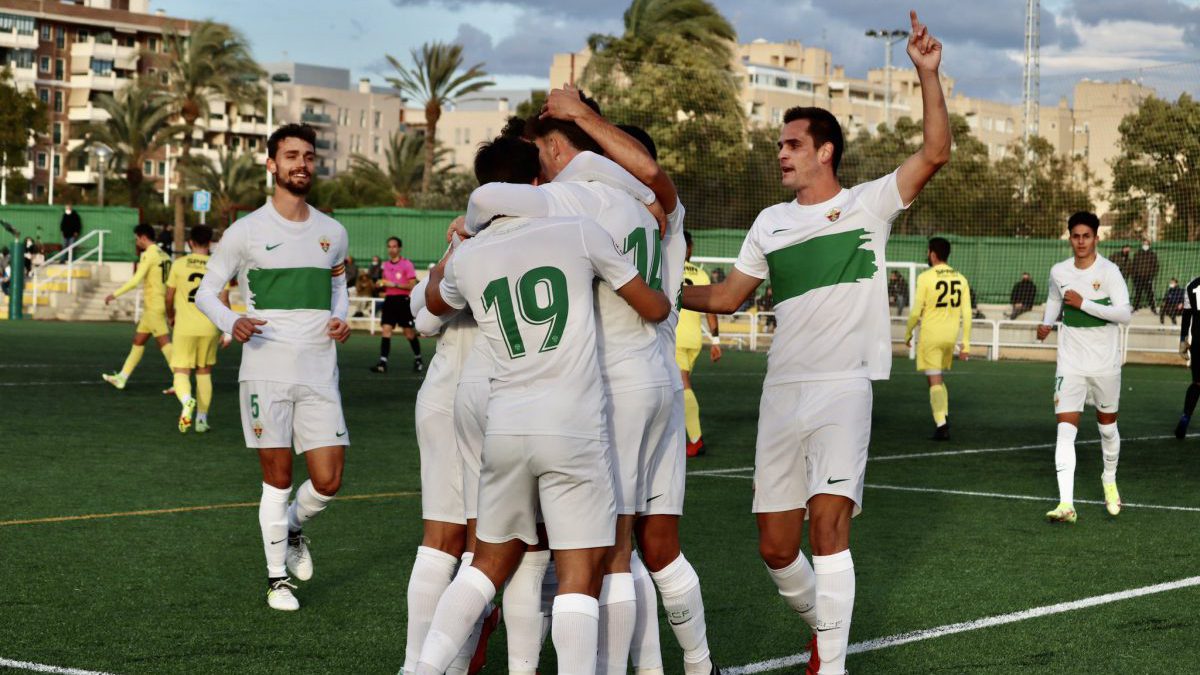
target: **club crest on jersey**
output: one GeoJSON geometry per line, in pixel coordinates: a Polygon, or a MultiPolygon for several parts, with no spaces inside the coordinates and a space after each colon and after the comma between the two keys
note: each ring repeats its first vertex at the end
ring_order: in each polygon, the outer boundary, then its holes
{"type": "Polygon", "coordinates": [[[833,223],[837,221],[840,217],[841,213],[840,209],[835,207],[826,212],[825,216],[829,222],[833,223]]]}
{"type": "Polygon", "coordinates": [[[253,432],[257,438],[261,439],[263,431],[263,426],[260,421],[255,421],[252,426],[253,432]]]}
{"type": "Polygon", "coordinates": [[[327,237],[323,236],[319,239],[319,244],[323,251],[324,252],[328,252],[330,248],[331,244],[330,240],[327,237]]]}
{"type": "Polygon", "coordinates": [[[1096,280],[1092,282],[1092,287],[1094,291],[1099,291],[1101,286],[1101,282],[1098,280],[1096,280]]]}

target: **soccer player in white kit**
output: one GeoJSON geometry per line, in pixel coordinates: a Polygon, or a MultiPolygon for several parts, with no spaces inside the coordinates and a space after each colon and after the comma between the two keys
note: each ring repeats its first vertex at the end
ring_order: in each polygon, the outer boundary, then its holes
{"type": "Polygon", "coordinates": [[[761,556],[784,599],[816,632],[808,673],[844,674],[855,587],[854,569],[849,547],[851,516],[860,511],[871,424],[871,380],[888,378],[892,359],[885,273],[885,249],[891,221],[916,198],[923,187],[950,158],[951,137],[944,97],[938,76],[942,47],[912,11],[908,53],[921,80],[924,144],[891,175],[844,190],[835,174],[843,147],[842,132],[834,115],[820,108],[792,108],[785,113],[778,154],[783,186],[795,191],[796,200],[764,209],[750,228],[733,270],[720,284],[683,287],[682,307],[700,312],[733,313],[769,275],[776,300],[777,331],[770,350],[760,409],[755,462],[753,509],[757,515],[761,556]],[[807,518],[813,557],[812,566],[800,549],[803,525],[807,518]]]}
{"type": "MultiPolygon", "coordinates": [[[[596,355],[597,332],[593,278],[611,287],[647,321],[661,321],[670,311],[666,297],[643,281],[638,269],[624,259],[606,232],[587,218],[499,218],[477,237],[461,245],[456,253],[432,272],[426,307],[437,315],[469,305],[491,349],[495,366],[480,480],[476,552],[470,568],[459,575],[442,596],[420,658],[417,673],[442,673],[469,633],[471,625],[517,565],[527,545],[537,542],[535,519],[539,505],[557,564],[559,588],[553,611],[553,636],[561,673],[595,672],[599,621],[600,563],[614,539],[616,509],[604,417],[604,397],[596,355]]],[[[485,149],[498,149],[496,161],[524,163],[537,150],[520,140],[502,136],[485,149]]]]}
{"type": "Polygon", "coordinates": [[[312,562],[301,527],[326,507],[340,488],[348,435],[341,408],[335,343],[346,341],[350,334],[344,261],[348,250],[348,236],[342,225],[305,203],[315,169],[315,130],[305,125],[288,124],[276,130],[269,139],[267,168],[275,177],[275,192],[264,206],[229,226],[210,261],[196,296],[197,307],[220,329],[244,344],[239,378],[242,422],[247,447],[257,448],[263,474],[259,518],[268,571],[268,605],[278,610],[299,609],[287,571],[303,582],[312,576],[312,562]],[[242,318],[219,301],[220,292],[235,274],[246,297],[247,314],[242,318]],[[310,478],[297,491],[291,504],[292,450],[304,456],[310,478]]]}
{"type": "Polygon", "coordinates": [[[1037,338],[1042,341],[1051,333],[1061,311],[1063,323],[1059,330],[1054,396],[1057,431],[1055,462],[1060,502],[1045,517],[1052,522],[1076,523],[1077,513],[1073,505],[1074,475],[1076,464],[1075,441],[1082,412],[1088,403],[1095,406],[1103,459],[1102,483],[1107,512],[1115,517],[1121,510],[1121,501],[1115,480],[1121,444],[1117,424],[1121,385],[1120,325],[1130,323],[1132,313],[1128,290],[1118,266],[1096,252],[1099,218],[1091,212],[1078,212],[1070,217],[1067,225],[1074,257],[1053,265],[1050,275],[1048,295],[1042,323],[1037,329],[1037,338]]]}

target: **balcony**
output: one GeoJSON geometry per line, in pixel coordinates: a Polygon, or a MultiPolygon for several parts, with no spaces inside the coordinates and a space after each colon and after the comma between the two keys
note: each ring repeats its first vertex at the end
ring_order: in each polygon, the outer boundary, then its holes
{"type": "Polygon", "coordinates": [[[67,172],[67,183],[75,185],[90,185],[98,182],[99,173],[89,168],[82,170],[72,170],[67,172]]]}
{"type": "Polygon", "coordinates": [[[31,49],[36,50],[39,46],[39,39],[35,33],[26,34],[17,32],[14,28],[14,30],[0,31],[0,47],[16,49],[31,49]]]}
{"type": "Polygon", "coordinates": [[[11,70],[13,77],[13,82],[21,89],[33,85],[37,78],[36,66],[32,65],[25,67],[21,67],[14,63],[11,63],[6,66],[0,64],[0,70],[7,67],[11,70]]]}
{"type": "Polygon", "coordinates": [[[323,125],[329,125],[333,123],[333,120],[331,116],[323,113],[312,113],[306,112],[301,114],[301,121],[308,124],[323,125]]]}
{"type": "Polygon", "coordinates": [[[317,138],[315,145],[316,149],[321,150],[328,150],[332,148],[332,142],[328,140],[317,138]]]}
{"type": "Polygon", "coordinates": [[[269,131],[265,122],[261,123],[253,121],[243,121],[240,117],[230,125],[230,130],[232,133],[239,134],[265,136],[269,135],[269,131]]]}
{"type": "Polygon", "coordinates": [[[68,112],[68,117],[71,122],[83,122],[104,123],[111,119],[110,113],[102,108],[97,107],[89,102],[86,106],[79,106],[71,107],[68,112]]]}
{"type": "Polygon", "coordinates": [[[81,60],[85,69],[92,58],[113,61],[116,68],[127,70],[135,69],[138,61],[138,51],[136,47],[121,46],[114,42],[110,43],[98,43],[94,37],[85,42],[76,42],[71,45],[71,58],[78,64],[81,60]]]}
{"type": "Polygon", "coordinates": [[[326,166],[317,166],[316,169],[316,174],[320,177],[327,177],[331,176],[331,169],[326,166]]]}
{"type": "Polygon", "coordinates": [[[72,74],[70,78],[70,84],[73,89],[79,89],[111,92],[115,92],[123,88],[132,81],[128,78],[118,76],[116,71],[103,75],[94,73],[72,74]]]}

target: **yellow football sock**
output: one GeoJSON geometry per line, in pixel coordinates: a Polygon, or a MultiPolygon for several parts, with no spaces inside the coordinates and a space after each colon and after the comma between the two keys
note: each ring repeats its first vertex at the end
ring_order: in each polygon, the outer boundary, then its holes
{"type": "Polygon", "coordinates": [[[192,398],[192,391],[190,379],[188,373],[181,373],[175,372],[173,379],[173,385],[175,390],[175,394],[181,403],[185,403],[188,399],[192,398]]]}
{"type": "Polygon", "coordinates": [[[204,374],[196,373],[196,393],[198,405],[198,413],[203,414],[208,412],[212,399],[213,391],[212,378],[211,374],[204,374]]]}
{"type": "Polygon", "coordinates": [[[161,347],[161,351],[167,363],[169,368],[171,367],[172,343],[167,343],[161,347]]]}
{"type": "Polygon", "coordinates": [[[140,361],[144,352],[144,346],[138,345],[133,345],[127,358],[120,372],[121,375],[126,378],[130,377],[140,361]]]}
{"type": "Polygon", "coordinates": [[[701,437],[701,429],[699,407],[698,401],[694,393],[693,389],[687,387],[684,391],[685,415],[685,422],[687,435],[690,442],[694,442],[701,437]]]}
{"type": "Polygon", "coordinates": [[[949,406],[948,391],[944,384],[930,386],[929,392],[930,398],[930,403],[934,420],[937,426],[941,426],[945,424],[947,419],[949,406]]]}

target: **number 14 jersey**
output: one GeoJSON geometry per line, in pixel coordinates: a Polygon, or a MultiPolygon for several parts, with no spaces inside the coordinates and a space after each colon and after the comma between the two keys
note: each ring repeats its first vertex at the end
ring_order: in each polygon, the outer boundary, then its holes
{"type": "Polygon", "coordinates": [[[593,281],[596,277],[617,290],[637,276],[639,271],[620,254],[610,236],[593,221],[580,217],[499,219],[476,237],[462,244],[447,263],[440,289],[443,299],[458,310],[468,305],[491,349],[495,365],[487,414],[489,435],[551,435],[600,440],[607,440],[601,373],[598,366],[593,281]]]}

